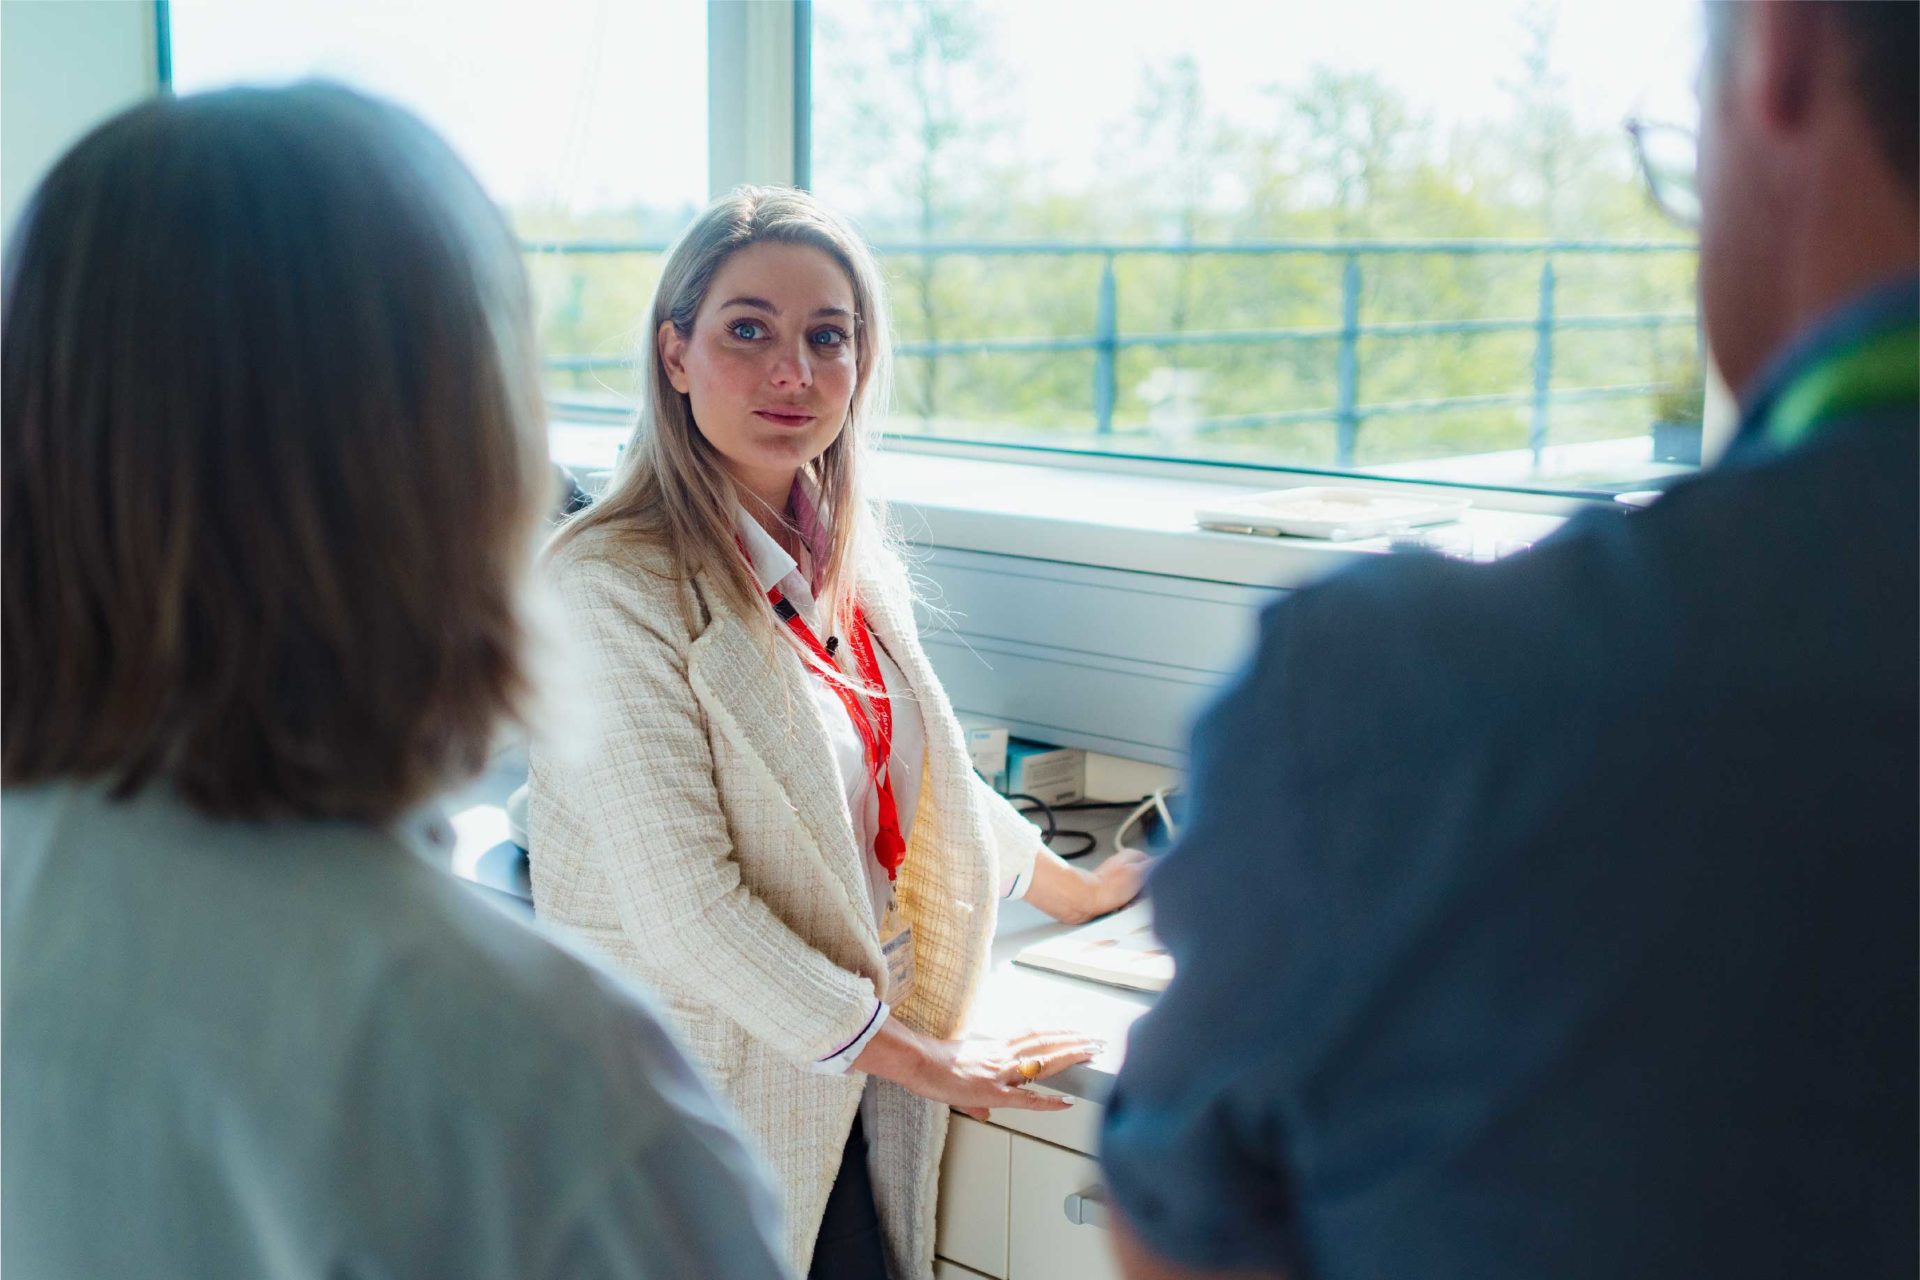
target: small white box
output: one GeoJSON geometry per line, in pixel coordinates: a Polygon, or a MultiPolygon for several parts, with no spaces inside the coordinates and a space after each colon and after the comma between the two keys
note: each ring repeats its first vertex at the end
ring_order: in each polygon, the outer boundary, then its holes
{"type": "Polygon", "coordinates": [[[1017,738],[1009,741],[1007,752],[1006,793],[1032,796],[1049,805],[1070,803],[1084,799],[1086,753],[1081,749],[1061,748],[1017,738]]]}
{"type": "Polygon", "coordinates": [[[1005,791],[1009,741],[1008,729],[993,727],[968,727],[967,732],[967,748],[973,768],[997,790],[1005,791]]]}

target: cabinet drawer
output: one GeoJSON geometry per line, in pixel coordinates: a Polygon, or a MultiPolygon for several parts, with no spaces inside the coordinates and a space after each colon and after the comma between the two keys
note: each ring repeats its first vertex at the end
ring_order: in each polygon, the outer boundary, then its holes
{"type": "Polygon", "coordinates": [[[1009,1227],[1010,1144],[1016,1140],[1010,1132],[955,1114],[950,1116],[948,1134],[940,1173],[935,1250],[939,1256],[999,1280],[1008,1277],[1009,1227]]]}
{"type": "MultiPolygon", "coordinates": [[[[1100,1104],[1076,1097],[1070,1110],[1046,1111],[1001,1108],[991,1111],[991,1120],[994,1125],[1043,1140],[1057,1146],[1065,1147],[1091,1157],[1097,1155],[1103,1110],[1100,1104]]],[[[1052,1096],[1059,1096],[1044,1085],[1029,1086],[1029,1092],[1052,1096]]]]}
{"type": "Polygon", "coordinates": [[[1011,1178],[1009,1280],[1119,1280],[1120,1272],[1111,1252],[1110,1237],[1104,1225],[1106,1209],[1098,1165],[1090,1159],[1026,1137],[1011,1136],[1011,1178]],[[1069,1199],[1073,1197],[1084,1219],[1077,1223],[1069,1217],[1069,1199]]]}
{"type": "Polygon", "coordinates": [[[943,1258],[935,1258],[933,1272],[935,1280],[979,1280],[984,1274],[964,1267],[943,1258]]]}

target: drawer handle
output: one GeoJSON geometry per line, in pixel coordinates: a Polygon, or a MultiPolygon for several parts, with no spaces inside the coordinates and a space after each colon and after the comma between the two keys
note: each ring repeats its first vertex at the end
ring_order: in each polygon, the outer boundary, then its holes
{"type": "Polygon", "coordinates": [[[1109,1209],[1104,1186],[1095,1185],[1082,1191],[1071,1194],[1065,1199],[1064,1206],[1066,1217],[1072,1224],[1106,1228],[1109,1224],[1109,1209]]]}

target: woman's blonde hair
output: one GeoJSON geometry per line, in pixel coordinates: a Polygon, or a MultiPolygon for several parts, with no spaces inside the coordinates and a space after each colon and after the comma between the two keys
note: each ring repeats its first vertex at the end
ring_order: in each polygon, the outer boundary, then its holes
{"type": "Polygon", "coordinates": [[[866,542],[876,537],[861,491],[861,458],[889,392],[891,350],[882,275],[869,248],[851,227],[804,190],[742,186],[709,207],[669,252],[652,304],[644,351],[645,371],[639,422],[606,494],[557,534],[555,548],[592,528],[666,547],[679,578],[705,572],[748,619],[771,618],[736,541],[735,512],[740,496],[718,453],[695,425],[689,398],[670,383],[656,337],[663,323],[688,336],[714,279],[729,257],[752,244],[767,242],[811,246],[830,256],[848,276],[854,299],[855,386],[844,429],[805,472],[816,488],[828,548],[815,567],[817,593],[837,626],[851,597],[847,584],[866,542]]]}

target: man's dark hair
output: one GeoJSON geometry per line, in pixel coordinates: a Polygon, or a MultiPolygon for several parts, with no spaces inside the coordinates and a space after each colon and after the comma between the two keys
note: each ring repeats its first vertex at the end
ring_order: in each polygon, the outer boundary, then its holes
{"type": "Polygon", "coordinates": [[[1920,76],[1915,70],[1920,61],[1920,0],[1828,0],[1828,7],[1850,46],[1856,88],[1868,112],[1884,157],[1909,188],[1920,189],[1920,76]]]}

